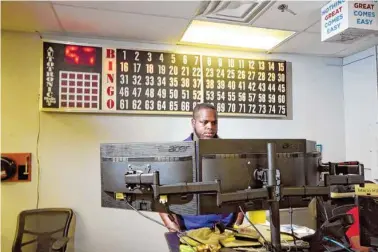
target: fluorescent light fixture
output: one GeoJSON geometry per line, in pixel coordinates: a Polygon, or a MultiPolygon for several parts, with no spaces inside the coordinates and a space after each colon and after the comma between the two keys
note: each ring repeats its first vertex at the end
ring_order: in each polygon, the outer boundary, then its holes
{"type": "Polygon", "coordinates": [[[193,20],[181,39],[180,44],[200,45],[207,46],[241,48],[263,50],[268,50],[273,48],[280,43],[294,34],[296,32],[271,29],[252,27],[251,26],[235,25],[223,23],[210,22],[198,20],[193,20]]]}

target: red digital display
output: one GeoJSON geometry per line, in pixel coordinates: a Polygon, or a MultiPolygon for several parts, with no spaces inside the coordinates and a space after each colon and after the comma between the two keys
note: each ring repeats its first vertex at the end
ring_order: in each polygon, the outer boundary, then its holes
{"type": "Polygon", "coordinates": [[[91,47],[81,46],[71,45],[67,45],[65,48],[65,61],[68,63],[78,65],[84,65],[91,66],[95,65],[96,61],[96,53],[95,48],[91,47]]]}

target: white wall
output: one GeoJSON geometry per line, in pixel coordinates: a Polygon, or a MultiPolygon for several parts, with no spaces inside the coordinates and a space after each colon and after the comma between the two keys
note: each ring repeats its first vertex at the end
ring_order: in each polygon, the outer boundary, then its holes
{"type": "Polygon", "coordinates": [[[349,160],[357,160],[365,164],[366,179],[374,179],[378,178],[378,108],[377,85],[377,79],[376,48],[374,47],[367,50],[343,59],[343,74],[345,123],[346,157],[349,160]]]}
{"type": "MultiPolygon", "coordinates": [[[[114,115],[94,115],[51,113],[40,113],[40,137],[39,147],[40,169],[40,207],[72,207],[77,214],[75,243],[77,252],[100,252],[104,251],[121,252],[127,251],[144,252],[168,251],[163,235],[165,229],[131,211],[101,208],[99,148],[100,143],[109,142],[153,141],[175,141],[184,139],[190,132],[190,121],[188,117],[166,117],[114,115]]],[[[342,75],[341,60],[293,55],[258,55],[250,53],[202,50],[207,53],[234,56],[284,59],[292,63],[293,74],[292,79],[293,85],[292,90],[293,120],[251,119],[220,119],[220,135],[224,138],[305,138],[315,140],[324,145],[324,161],[339,161],[345,159],[345,143],[342,75]]],[[[4,33],[2,37],[2,51],[7,53],[2,58],[3,64],[10,64],[8,68],[2,69],[2,95],[13,97],[2,101],[3,109],[11,109],[15,112],[2,113],[2,151],[31,151],[35,161],[37,132],[35,126],[39,124],[36,114],[38,105],[36,97],[29,95],[38,92],[40,83],[39,75],[35,71],[24,76],[23,71],[41,59],[41,42],[33,35],[4,33]],[[28,137],[27,145],[12,145],[15,136],[28,137]],[[31,115],[27,121],[20,121],[18,117],[12,117],[13,114],[21,115],[26,112],[31,115]],[[15,96],[16,89],[26,85],[27,91],[15,96]],[[29,45],[27,49],[22,45],[29,45]]],[[[34,206],[25,204],[19,207],[13,196],[16,188],[18,193],[27,195],[28,200],[36,200],[36,182],[37,177],[33,177],[32,187],[22,189],[20,185],[2,184],[2,205],[8,207],[2,209],[2,220],[6,219],[8,227],[15,225],[15,214],[24,208],[34,206]]],[[[156,45],[124,43],[118,45],[126,48],[131,47],[163,49],[182,49],[156,45]]],[[[10,251],[10,242],[13,238],[11,231],[2,229],[3,251],[10,251]]],[[[146,213],[157,219],[157,214],[146,213]]],[[[105,41],[106,44],[116,44],[115,42],[105,41]]],[[[191,51],[188,47],[183,51],[191,51]]]]}

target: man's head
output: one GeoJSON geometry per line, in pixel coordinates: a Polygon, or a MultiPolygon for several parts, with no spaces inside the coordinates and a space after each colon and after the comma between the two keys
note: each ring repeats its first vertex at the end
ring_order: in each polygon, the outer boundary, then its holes
{"type": "Polygon", "coordinates": [[[193,111],[192,125],[194,134],[200,139],[207,139],[214,138],[216,135],[218,131],[218,121],[216,108],[213,105],[205,103],[199,103],[201,104],[197,104],[193,111]]]}

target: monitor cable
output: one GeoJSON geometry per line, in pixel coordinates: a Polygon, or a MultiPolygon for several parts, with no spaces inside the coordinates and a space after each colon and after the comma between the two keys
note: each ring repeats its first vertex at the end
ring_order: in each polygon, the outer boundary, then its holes
{"type": "MultiPolygon", "coordinates": [[[[40,185],[41,175],[40,156],[40,152],[39,154],[40,147],[40,143],[41,125],[41,113],[39,110],[38,115],[38,129],[36,139],[36,152],[37,170],[37,179],[36,198],[37,196],[36,203],[36,209],[39,209],[40,199],[40,185]]],[[[40,95],[39,94],[38,99],[40,99],[40,95]]]]}
{"type": "MultiPolygon", "coordinates": [[[[249,223],[257,232],[264,241],[265,247],[267,251],[268,249],[267,247],[268,243],[266,239],[253,223],[252,223],[246,214],[243,210],[241,206],[239,204],[239,208],[242,213],[244,217],[249,223]]],[[[277,251],[276,249],[273,245],[272,243],[272,245],[273,251],[277,251]]]]}
{"type": "Polygon", "coordinates": [[[295,251],[299,251],[297,249],[296,237],[294,233],[293,226],[293,210],[291,204],[290,197],[288,197],[289,208],[290,220],[290,224],[291,234],[293,238],[295,247],[295,251]]]}
{"type": "Polygon", "coordinates": [[[174,217],[173,215],[174,213],[170,210],[168,205],[166,204],[164,204],[165,209],[167,213],[169,219],[174,223],[180,227],[179,223],[177,221],[174,217]]]}
{"type": "MultiPolygon", "coordinates": [[[[354,251],[348,248],[344,245],[338,241],[335,240],[329,237],[325,236],[324,235],[323,240],[328,241],[342,248],[346,251],[351,252],[352,252],[354,251]]],[[[326,248],[324,245],[322,246],[326,248]]]]}
{"type": "MultiPolygon", "coordinates": [[[[139,214],[144,217],[166,228],[168,227],[163,223],[156,220],[146,215],[134,207],[127,201],[126,202],[130,208],[131,208],[139,214]]],[[[177,232],[180,230],[173,230],[177,232]]]]}
{"type": "Polygon", "coordinates": [[[164,227],[168,229],[168,230],[173,229],[177,234],[177,236],[185,241],[186,244],[194,250],[192,251],[196,251],[194,247],[185,239],[188,238],[200,244],[205,245],[207,245],[203,242],[199,241],[199,240],[192,237],[185,232],[181,231],[178,229],[168,228],[165,224],[154,219],[144,214],[140,211],[134,207],[127,201],[126,200],[127,205],[136,212],[147,219],[148,219],[158,224],[159,225],[164,227]]]}

